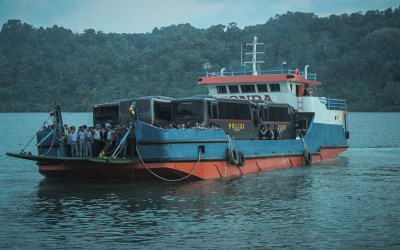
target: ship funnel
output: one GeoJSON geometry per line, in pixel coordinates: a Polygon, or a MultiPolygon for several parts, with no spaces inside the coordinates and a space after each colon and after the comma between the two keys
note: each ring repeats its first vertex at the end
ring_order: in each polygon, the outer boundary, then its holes
{"type": "Polygon", "coordinates": [[[304,76],[306,80],[307,78],[308,73],[307,72],[309,65],[305,65],[304,72],[304,76]]]}
{"type": "Polygon", "coordinates": [[[222,77],[223,75],[223,71],[224,73],[225,68],[222,68],[220,72],[221,74],[222,77]]]}

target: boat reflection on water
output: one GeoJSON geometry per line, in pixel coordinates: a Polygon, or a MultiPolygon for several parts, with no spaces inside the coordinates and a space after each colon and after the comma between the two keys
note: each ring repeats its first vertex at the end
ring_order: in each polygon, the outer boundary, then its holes
{"type": "Polygon", "coordinates": [[[199,182],[178,182],[172,183],[152,181],[138,181],[129,184],[111,183],[105,183],[57,182],[45,180],[39,183],[37,194],[39,199],[35,205],[35,211],[40,211],[40,216],[48,216],[48,220],[55,223],[71,223],[73,219],[93,221],[98,216],[109,223],[123,224],[129,221],[133,227],[143,223],[155,222],[163,218],[170,220],[172,216],[181,216],[193,219],[205,219],[211,216],[223,218],[237,213],[256,214],[260,213],[267,207],[273,207],[276,200],[295,200],[301,198],[312,185],[312,179],[305,175],[308,171],[293,169],[290,170],[255,174],[240,178],[210,180],[199,182]],[[251,210],[244,211],[240,210],[250,208],[251,210]]]}

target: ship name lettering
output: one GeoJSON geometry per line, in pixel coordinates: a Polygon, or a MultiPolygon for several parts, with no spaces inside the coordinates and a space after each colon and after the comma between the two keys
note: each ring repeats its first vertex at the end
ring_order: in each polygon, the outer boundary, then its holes
{"type": "Polygon", "coordinates": [[[233,96],[229,96],[229,98],[235,99],[239,99],[256,100],[264,100],[271,101],[271,99],[269,95],[264,95],[264,97],[263,97],[259,95],[246,95],[248,96],[240,95],[231,95],[233,96]]]}

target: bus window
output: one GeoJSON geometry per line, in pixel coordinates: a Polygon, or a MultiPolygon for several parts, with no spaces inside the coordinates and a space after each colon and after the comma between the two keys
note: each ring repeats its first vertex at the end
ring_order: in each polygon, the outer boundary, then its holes
{"type": "MultiPolygon", "coordinates": [[[[171,118],[171,103],[167,102],[160,102],[154,101],[154,119],[156,120],[160,120],[163,122],[169,122],[171,118]]],[[[156,121],[159,122],[161,121],[156,121]]]]}
{"type": "Polygon", "coordinates": [[[100,123],[99,124],[103,125],[107,122],[113,122],[118,121],[118,117],[119,107],[118,103],[117,103],[113,105],[101,106],[95,106],[93,109],[93,118],[94,124],[100,123]]]}
{"type": "Polygon", "coordinates": [[[218,117],[218,105],[216,103],[212,103],[212,112],[213,116],[212,117],[213,119],[217,119],[218,117]]]}
{"type": "Polygon", "coordinates": [[[127,114],[129,113],[129,109],[132,104],[132,100],[124,100],[126,101],[121,101],[120,104],[119,110],[120,114],[127,114]]]}
{"type": "Polygon", "coordinates": [[[123,100],[125,101],[121,101],[119,105],[119,120],[118,120],[121,125],[125,125],[128,126],[132,121],[132,117],[129,111],[129,109],[132,104],[132,100],[123,100]]]}
{"type": "Polygon", "coordinates": [[[177,123],[192,121],[192,122],[197,121],[204,121],[204,102],[202,101],[188,101],[184,100],[186,101],[180,101],[172,102],[172,115],[174,122],[179,122],[177,123]]]}
{"type": "Polygon", "coordinates": [[[151,107],[150,102],[149,100],[137,100],[138,110],[139,108],[140,113],[145,113],[149,112],[151,107]]]}
{"type": "Polygon", "coordinates": [[[276,106],[278,105],[271,106],[267,106],[261,105],[259,108],[260,111],[259,114],[262,120],[266,122],[286,122],[284,123],[292,122],[293,110],[290,106],[276,106]]]}
{"type": "Polygon", "coordinates": [[[209,100],[207,103],[208,115],[208,117],[211,119],[218,119],[218,108],[217,103],[211,103],[209,100]]]}
{"type": "Polygon", "coordinates": [[[269,107],[268,110],[268,121],[275,122],[291,122],[291,118],[289,110],[287,107],[269,107]]]}
{"type": "Polygon", "coordinates": [[[219,115],[219,119],[225,119],[246,120],[251,120],[251,111],[249,107],[249,104],[245,103],[241,103],[223,102],[219,102],[218,105],[219,115]]]}

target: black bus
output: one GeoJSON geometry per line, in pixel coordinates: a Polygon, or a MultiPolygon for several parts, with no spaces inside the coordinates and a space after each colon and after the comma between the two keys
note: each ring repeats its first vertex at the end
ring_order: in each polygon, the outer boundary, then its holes
{"type": "Polygon", "coordinates": [[[296,124],[297,120],[296,115],[297,114],[292,106],[285,104],[272,103],[258,102],[259,115],[261,122],[264,126],[270,124],[272,128],[276,125],[281,133],[281,139],[296,139],[296,124]]]}
{"type": "Polygon", "coordinates": [[[169,123],[171,120],[171,101],[176,99],[168,97],[161,96],[146,96],[148,97],[143,97],[135,99],[139,110],[139,119],[142,121],[152,125],[169,123]]]}
{"type": "Polygon", "coordinates": [[[117,100],[107,103],[97,104],[93,106],[93,124],[99,124],[103,126],[107,123],[113,125],[118,124],[122,125],[129,126],[132,121],[132,117],[129,110],[131,106],[133,101],[136,101],[137,103],[139,114],[139,119],[142,121],[153,125],[155,123],[166,123],[170,122],[171,118],[171,101],[174,99],[172,98],[160,96],[149,96],[145,97],[117,100]]]}
{"type": "Polygon", "coordinates": [[[113,125],[118,123],[122,125],[130,125],[131,119],[129,112],[129,108],[132,103],[133,99],[125,99],[121,100],[117,100],[107,103],[97,104],[93,106],[93,124],[99,124],[104,127],[106,123],[113,125]]]}
{"type": "Polygon", "coordinates": [[[210,127],[213,124],[222,129],[231,137],[234,139],[258,139],[258,128],[257,105],[247,100],[222,98],[216,98],[209,96],[193,96],[195,97],[179,99],[172,101],[172,122],[178,124],[189,123],[192,127],[196,123],[203,123],[206,127],[210,127]]]}

